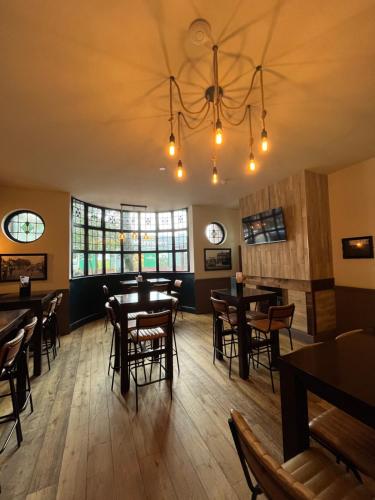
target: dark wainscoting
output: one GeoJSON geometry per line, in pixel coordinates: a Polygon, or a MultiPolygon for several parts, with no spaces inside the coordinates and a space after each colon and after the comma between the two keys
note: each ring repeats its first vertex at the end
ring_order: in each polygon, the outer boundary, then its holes
{"type": "Polygon", "coordinates": [[[230,287],[230,276],[225,278],[213,278],[199,279],[195,280],[195,312],[199,314],[207,313],[211,312],[210,295],[211,290],[215,289],[228,288],[230,287]]]}
{"type": "MultiPolygon", "coordinates": [[[[106,284],[109,288],[110,294],[122,293],[120,281],[130,279],[134,279],[134,275],[125,274],[123,275],[116,275],[94,276],[77,278],[70,280],[70,329],[72,330],[79,327],[88,322],[101,317],[104,315],[104,301],[102,289],[102,285],[106,284]]],[[[181,298],[183,309],[194,312],[195,306],[194,273],[177,273],[147,273],[147,278],[164,277],[172,280],[181,279],[183,283],[181,298]]],[[[145,278],[145,273],[142,274],[145,278]]]]}
{"type": "Polygon", "coordinates": [[[335,289],[336,307],[337,329],[339,333],[359,328],[368,329],[366,328],[375,329],[375,289],[368,289],[340,286],[336,286],[335,289]]]}
{"type": "Polygon", "coordinates": [[[63,292],[63,297],[62,302],[58,312],[58,322],[60,335],[67,335],[70,331],[70,293],[69,289],[59,289],[56,293],[63,292]]]}

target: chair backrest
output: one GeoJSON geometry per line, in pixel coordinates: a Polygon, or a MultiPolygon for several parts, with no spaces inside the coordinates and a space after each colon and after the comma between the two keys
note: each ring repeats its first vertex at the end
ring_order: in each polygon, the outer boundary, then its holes
{"type": "Polygon", "coordinates": [[[48,311],[48,317],[51,318],[55,312],[56,307],[58,298],[56,297],[50,300],[52,301],[49,302],[48,311]]]}
{"type": "Polygon", "coordinates": [[[56,310],[58,308],[59,308],[62,302],[63,297],[63,293],[61,292],[57,295],[56,299],[57,298],[56,310]]]}
{"type": "Polygon", "coordinates": [[[153,284],[151,288],[153,292],[154,291],[161,292],[161,293],[166,292],[168,292],[169,287],[168,284],[153,284]]]}
{"type": "Polygon", "coordinates": [[[24,338],[23,342],[25,347],[27,347],[29,344],[34,332],[38,319],[36,316],[34,316],[31,321],[31,322],[24,326],[24,338]]]}
{"type": "Polygon", "coordinates": [[[112,325],[114,327],[116,327],[116,317],[115,312],[110,302],[107,301],[105,304],[106,315],[108,320],[112,325]]]}
{"type": "Polygon", "coordinates": [[[178,311],[179,299],[176,297],[171,297],[172,307],[172,324],[174,325],[175,323],[178,311]]]}
{"type": "Polygon", "coordinates": [[[354,330],[346,332],[340,334],[335,337],[335,340],[340,340],[346,337],[347,337],[360,333],[364,332],[363,331],[362,329],[356,329],[358,330],[354,330]]]}
{"type": "Polygon", "coordinates": [[[107,301],[110,295],[109,293],[109,289],[107,285],[102,285],[103,294],[105,299],[105,301],[107,301]]]}
{"type": "Polygon", "coordinates": [[[295,307],[294,303],[282,306],[273,306],[269,307],[268,312],[268,318],[271,324],[272,320],[282,321],[286,324],[288,328],[291,328],[295,307]]]}
{"type": "Polygon", "coordinates": [[[24,336],[24,331],[22,328],[13,339],[5,343],[0,349],[0,374],[4,368],[10,369],[13,365],[16,359],[21,347],[24,336]]]}
{"type": "Polygon", "coordinates": [[[231,416],[229,423],[235,444],[247,482],[250,488],[253,487],[249,473],[249,469],[253,473],[262,491],[267,497],[279,500],[308,500],[316,497],[307,487],[295,480],[293,476],[283,469],[277,461],[266,452],[262,445],[256,437],[243,417],[238,411],[231,410],[231,416]]]}
{"type": "Polygon", "coordinates": [[[214,312],[216,315],[227,314],[228,310],[228,308],[227,304],[224,300],[218,299],[215,298],[211,296],[210,301],[211,299],[211,304],[214,312]]]}
{"type": "Polygon", "coordinates": [[[177,278],[174,282],[174,288],[182,288],[183,281],[178,279],[177,278]]]}
{"type": "Polygon", "coordinates": [[[137,330],[142,329],[150,329],[159,327],[162,328],[167,328],[171,321],[171,311],[169,310],[159,312],[141,315],[138,315],[136,319],[136,324],[137,330]]]}

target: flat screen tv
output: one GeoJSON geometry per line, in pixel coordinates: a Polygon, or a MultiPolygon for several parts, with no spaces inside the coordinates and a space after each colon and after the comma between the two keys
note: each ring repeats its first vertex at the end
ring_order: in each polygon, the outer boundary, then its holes
{"type": "Polygon", "coordinates": [[[286,229],[284,221],[283,212],[281,206],[267,211],[248,216],[242,219],[243,233],[244,238],[247,244],[251,245],[286,241],[286,229]]]}

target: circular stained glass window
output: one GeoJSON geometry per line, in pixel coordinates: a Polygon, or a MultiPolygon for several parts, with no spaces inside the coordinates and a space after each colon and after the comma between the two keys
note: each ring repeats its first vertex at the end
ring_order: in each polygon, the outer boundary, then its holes
{"type": "Polygon", "coordinates": [[[211,244],[219,245],[223,243],[225,239],[225,230],[223,225],[217,222],[213,222],[209,224],[208,224],[205,231],[206,236],[208,240],[211,244]]]}
{"type": "Polygon", "coordinates": [[[31,211],[20,210],[10,213],[4,220],[3,226],[5,234],[12,240],[23,243],[27,243],[32,242],[40,238],[44,234],[45,226],[43,219],[37,214],[31,211]]]}

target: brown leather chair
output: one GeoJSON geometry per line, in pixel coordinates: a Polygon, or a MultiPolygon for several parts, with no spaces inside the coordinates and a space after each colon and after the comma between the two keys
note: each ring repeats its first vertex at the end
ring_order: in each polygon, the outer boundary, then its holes
{"type": "Polygon", "coordinates": [[[26,408],[28,402],[30,401],[31,414],[33,411],[33,401],[32,397],[29,370],[28,362],[29,356],[29,348],[35,329],[38,319],[35,315],[30,322],[24,328],[24,337],[21,349],[20,363],[22,363],[24,367],[24,371],[26,375],[27,382],[26,391],[26,396],[24,405],[22,409],[26,408]]]}
{"type": "Polygon", "coordinates": [[[295,307],[294,303],[283,306],[271,306],[268,310],[268,317],[263,319],[255,319],[248,321],[248,325],[255,331],[256,335],[251,337],[250,357],[252,357],[254,364],[254,356],[257,355],[257,365],[261,365],[265,367],[269,370],[273,392],[275,393],[273,377],[273,370],[271,364],[271,344],[272,346],[271,332],[276,330],[287,329],[289,334],[291,349],[293,349],[291,330],[295,307]],[[268,360],[268,364],[265,364],[260,361],[259,355],[264,352],[267,354],[268,360]]]}
{"type": "Polygon", "coordinates": [[[55,311],[57,303],[57,297],[54,297],[49,303],[47,315],[43,319],[42,323],[43,333],[43,347],[42,354],[47,356],[48,367],[50,371],[50,353],[52,352],[53,357],[55,358],[57,353],[56,348],[56,320],[55,311]]]}
{"type": "MultiPolygon", "coordinates": [[[[108,286],[106,285],[102,285],[102,289],[104,298],[104,303],[107,303],[109,299],[110,295],[108,286]]],[[[105,318],[105,329],[107,332],[108,324],[108,317],[106,313],[105,318]]]]}
{"type": "Polygon", "coordinates": [[[9,381],[10,393],[2,394],[1,397],[11,396],[12,404],[12,412],[6,415],[0,416],[0,423],[14,421],[4,443],[0,450],[0,454],[4,451],[15,429],[16,432],[18,448],[23,440],[17,394],[14,382],[16,375],[17,362],[24,337],[24,331],[22,328],[14,338],[1,346],[0,351],[0,381],[9,381]]]}
{"type": "Polygon", "coordinates": [[[273,457],[269,455],[252,431],[243,417],[239,412],[232,410],[229,424],[237,451],[247,483],[252,493],[252,499],[263,493],[271,500],[309,500],[313,499],[338,500],[343,499],[362,500],[374,498],[374,492],[370,490],[360,482],[344,466],[337,464],[326,455],[323,450],[312,447],[282,464],[278,463],[273,457]],[[251,480],[250,471],[254,477],[256,484],[251,480]]]}
{"type": "Polygon", "coordinates": [[[236,345],[238,345],[237,318],[237,312],[232,310],[226,301],[215,298],[211,296],[211,302],[213,314],[213,363],[215,363],[216,357],[218,352],[229,360],[229,377],[231,377],[232,363],[232,359],[238,356],[236,345]],[[221,330],[221,339],[223,348],[221,351],[217,347],[217,335],[219,335],[218,325],[219,321],[222,327],[221,330]],[[227,348],[230,345],[230,350],[228,355],[227,348]]]}

